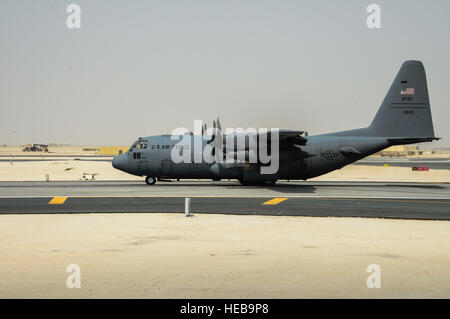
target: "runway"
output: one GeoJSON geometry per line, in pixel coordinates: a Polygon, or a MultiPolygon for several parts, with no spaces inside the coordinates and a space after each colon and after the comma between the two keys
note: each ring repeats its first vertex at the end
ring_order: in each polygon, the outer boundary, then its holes
{"type": "Polygon", "coordinates": [[[150,187],[143,182],[130,181],[124,182],[0,182],[0,214],[43,214],[66,213],[145,213],[159,212],[184,213],[184,197],[192,198],[191,212],[196,213],[244,214],[265,215],[298,216],[380,217],[385,218],[430,219],[450,220],[450,184],[355,182],[281,182],[273,187],[241,186],[235,182],[208,182],[204,181],[168,182],[160,182],[150,187]]]}
{"type": "Polygon", "coordinates": [[[450,159],[446,158],[396,158],[374,157],[369,157],[362,160],[356,162],[351,165],[381,166],[388,165],[394,167],[409,167],[409,168],[421,166],[424,167],[428,167],[429,169],[433,169],[450,170],[450,159]]]}

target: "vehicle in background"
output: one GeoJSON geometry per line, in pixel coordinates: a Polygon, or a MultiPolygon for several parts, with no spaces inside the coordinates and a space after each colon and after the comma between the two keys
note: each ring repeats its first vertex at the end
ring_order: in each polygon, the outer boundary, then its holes
{"type": "Polygon", "coordinates": [[[30,145],[32,144],[27,144],[23,150],[25,152],[48,152],[48,145],[42,144],[36,144],[30,145]]]}

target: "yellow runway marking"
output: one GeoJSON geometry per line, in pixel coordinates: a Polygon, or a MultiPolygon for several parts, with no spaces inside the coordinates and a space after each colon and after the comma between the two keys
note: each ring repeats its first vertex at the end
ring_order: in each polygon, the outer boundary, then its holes
{"type": "Polygon", "coordinates": [[[52,200],[50,200],[48,204],[62,204],[66,201],[68,197],[53,197],[52,200]]]}
{"type": "Polygon", "coordinates": [[[270,200],[263,203],[263,205],[276,205],[288,199],[289,198],[274,198],[270,200]]]}

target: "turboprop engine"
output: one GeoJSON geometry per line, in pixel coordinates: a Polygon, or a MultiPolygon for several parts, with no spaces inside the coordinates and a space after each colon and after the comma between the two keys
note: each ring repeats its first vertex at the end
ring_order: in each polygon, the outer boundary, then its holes
{"type": "Polygon", "coordinates": [[[237,179],[241,178],[242,175],[243,165],[242,163],[216,163],[212,165],[211,164],[210,170],[211,174],[216,178],[221,179],[237,179]]]}

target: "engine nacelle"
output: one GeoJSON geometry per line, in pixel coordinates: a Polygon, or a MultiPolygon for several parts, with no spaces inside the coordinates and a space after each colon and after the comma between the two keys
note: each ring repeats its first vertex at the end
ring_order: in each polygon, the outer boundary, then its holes
{"type": "Polygon", "coordinates": [[[242,180],[244,183],[251,184],[256,184],[260,183],[273,182],[277,181],[278,177],[278,173],[272,174],[262,174],[261,171],[261,167],[259,166],[253,165],[249,165],[243,168],[242,180]]]}
{"type": "Polygon", "coordinates": [[[241,178],[242,174],[242,164],[236,163],[215,163],[210,167],[210,171],[213,176],[217,178],[228,179],[237,179],[241,178]]]}
{"type": "Polygon", "coordinates": [[[275,182],[278,178],[278,174],[262,174],[260,166],[256,165],[237,163],[215,163],[210,167],[210,171],[212,175],[216,178],[223,179],[238,179],[247,184],[257,184],[271,182],[275,182]]]}
{"type": "Polygon", "coordinates": [[[257,157],[257,153],[252,150],[240,150],[236,151],[231,151],[224,154],[224,160],[228,158],[232,160],[237,159],[235,160],[245,162],[248,161],[253,161],[256,163],[258,158],[257,157]]]}

